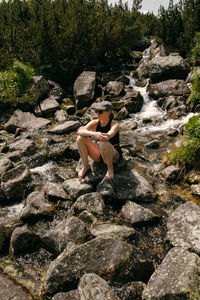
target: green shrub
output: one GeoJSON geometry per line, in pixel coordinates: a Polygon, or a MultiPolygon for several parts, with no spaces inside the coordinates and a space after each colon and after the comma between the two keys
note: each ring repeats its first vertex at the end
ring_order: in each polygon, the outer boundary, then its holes
{"type": "Polygon", "coordinates": [[[196,73],[194,81],[192,85],[192,91],[190,97],[191,102],[195,104],[198,104],[200,101],[200,74],[196,73]]]}
{"type": "Polygon", "coordinates": [[[29,66],[25,65],[19,61],[15,61],[12,67],[7,71],[0,72],[0,104],[4,103],[5,104],[10,104],[14,106],[15,106],[19,103],[33,101],[34,94],[33,96],[31,92],[32,91],[27,91],[28,86],[30,85],[33,80],[34,70],[34,69],[29,66]]]}
{"type": "Polygon", "coordinates": [[[168,159],[174,164],[178,163],[187,167],[199,167],[200,159],[200,140],[197,138],[185,138],[185,139],[180,147],[176,150],[169,154],[168,159]]]}
{"type": "Polygon", "coordinates": [[[196,116],[191,117],[188,122],[185,126],[185,132],[187,136],[182,143],[182,144],[179,148],[168,155],[169,160],[173,163],[178,163],[182,165],[184,165],[188,167],[194,167],[199,166],[200,162],[200,115],[196,115],[196,116]]]}

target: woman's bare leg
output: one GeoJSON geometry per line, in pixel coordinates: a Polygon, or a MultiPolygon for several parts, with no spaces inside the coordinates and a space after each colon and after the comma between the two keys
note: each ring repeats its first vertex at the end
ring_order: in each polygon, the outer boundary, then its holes
{"type": "Polygon", "coordinates": [[[107,165],[107,172],[104,179],[109,180],[114,178],[114,176],[113,161],[116,154],[116,150],[110,142],[106,141],[107,142],[99,142],[99,146],[101,155],[105,164],[107,165]]]}
{"type": "Polygon", "coordinates": [[[77,138],[77,142],[79,153],[81,157],[83,164],[83,166],[78,175],[79,180],[81,181],[86,172],[91,168],[91,167],[88,161],[88,156],[89,156],[95,161],[100,161],[100,153],[99,149],[88,137],[78,136],[77,138]]]}

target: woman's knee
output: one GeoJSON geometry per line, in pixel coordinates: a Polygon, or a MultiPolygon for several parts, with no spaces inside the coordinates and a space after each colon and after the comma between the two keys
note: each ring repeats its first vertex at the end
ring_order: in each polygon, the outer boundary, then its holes
{"type": "Polygon", "coordinates": [[[86,142],[88,138],[88,137],[78,135],[76,140],[77,142],[77,144],[86,143],[86,142]]]}
{"type": "Polygon", "coordinates": [[[99,141],[98,144],[100,150],[103,150],[108,148],[109,146],[109,142],[107,141],[99,141]]]}

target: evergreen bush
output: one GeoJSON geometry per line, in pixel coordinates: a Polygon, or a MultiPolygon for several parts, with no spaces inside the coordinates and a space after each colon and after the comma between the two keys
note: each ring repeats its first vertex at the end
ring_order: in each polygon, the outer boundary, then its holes
{"type": "Polygon", "coordinates": [[[200,115],[198,115],[190,118],[188,122],[185,126],[185,131],[187,135],[179,148],[168,155],[169,160],[174,164],[178,163],[185,166],[189,168],[198,167],[200,166],[200,115]]]}
{"type": "Polygon", "coordinates": [[[33,81],[34,69],[31,67],[20,62],[16,60],[13,65],[9,70],[0,72],[0,104],[9,104],[13,106],[17,106],[18,103],[27,103],[35,101],[35,98],[32,91],[27,89],[33,81]]]}

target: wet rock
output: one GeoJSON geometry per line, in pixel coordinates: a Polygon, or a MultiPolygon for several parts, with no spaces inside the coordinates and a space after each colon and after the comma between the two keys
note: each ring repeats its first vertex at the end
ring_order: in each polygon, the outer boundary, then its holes
{"type": "Polygon", "coordinates": [[[200,295],[199,282],[199,277],[198,275],[200,270],[199,268],[200,258],[195,254],[182,249],[177,246],[169,251],[164,259],[161,264],[153,274],[144,290],[142,295],[142,299],[146,300],[161,299],[199,299],[200,295]]]}
{"type": "Polygon", "coordinates": [[[50,250],[57,254],[59,254],[66,248],[68,243],[71,242],[78,244],[84,243],[89,237],[89,233],[84,223],[76,217],[70,217],[65,219],[59,223],[53,228],[48,231],[42,238],[43,241],[47,246],[50,250]]]}
{"type": "Polygon", "coordinates": [[[153,99],[157,99],[162,97],[175,96],[180,96],[185,95],[186,99],[189,94],[190,94],[190,90],[187,84],[182,80],[170,79],[172,80],[168,80],[164,81],[154,84],[150,84],[148,87],[149,96],[153,98],[153,99]]]}
{"type": "Polygon", "coordinates": [[[124,84],[122,82],[116,81],[110,81],[104,88],[105,93],[106,93],[112,96],[116,96],[120,95],[120,94],[122,91],[124,87],[124,84]]]}
{"type": "Polygon", "coordinates": [[[79,213],[85,210],[86,210],[91,213],[97,215],[103,215],[105,207],[104,201],[102,196],[98,193],[96,192],[92,192],[94,193],[83,194],[85,195],[80,196],[74,204],[72,208],[73,210],[74,208],[75,213],[79,213]]]}
{"type": "Polygon", "coordinates": [[[51,300],[81,300],[79,291],[78,290],[74,290],[66,293],[59,293],[55,295],[54,296],[51,300]]]}
{"type": "Polygon", "coordinates": [[[178,176],[179,176],[181,171],[180,168],[173,165],[169,166],[163,170],[162,170],[161,174],[166,181],[171,182],[177,182],[178,180],[178,176]]]}
{"type": "Polygon", "coordinates": [[[61,110],[57,110],[55,113],[54,117],[56,121],[61,122],[65,122],[67,118],[67,114],[62,108],[61,110]]]}
{"type": "Polygon", "coordinates": [[[50,204],[46,202],[45,195],[43,192],[33,191],[35,192],[30,193],[26,199],[24,207],[21,212],[20,215],[20,216],[22,220],[26,220],[27,222],[31,222],[36,219],[44,217],[52,217],[53,211],[53,206],[50,204]]]}
{"type": "Polygon", "coordinates": [[[38,118],[33,114],[29,112],[22,112],[21,110],[17,109],[8,121],[4,126],[5,130],[6,130],[9,132],[14,133],[17,128],[21,128],[29,130],[38,130],[45,127],[51,123],[50,121],[43,118],[38,118]]]}
{"type": "Polygon", "coordinates": [[[122,208],[121,212],[127,222],[131,223],[132,225],[136,225],[143,224],[151,222],[158,220],[158,216],[157,216],[149,209],[143,207],[133,202],[129,201],[122,207],[122,208]]]}
{"type": "Polygon", "coordinates": [[[16,166],[16,167],[9,170],[2,174],[1,179],[1,187],[8,201],[8,202],[13,201],[18,201],[22,199],[26,188],[27,183],[30,182],[31,178],[29,170],[25,164],[21,163],[16,166]]]}
{"type": "Polygon", "coordinates": [[[167,225],[168,232],[167,233],[167,237],[170,241],[172,245],[188,249],[200,254],[200,207],[196,204],[192,202],[186,202],[178,207],[169,217],[167,225]]]}
{"type": "Polygon", "coordinates": [[[74,199],[76,199],[82,195],[85,194],[92,192],[93,192],[93,187],[90,185],[86,183],[81,183],[78,178],[74,178],[66,180],[63,182],[63,186],[66,192],[74,199]]]}
{"type": "Polygon", "coordinates": [[[179,55],[173,56],[175,55],[171,55],[167,56],[157,56],[152,59],[146,64],[140,65],[137,70],[139,77],[150,77],[151,81],[153,82],[157,82],[170,79],[185,79],[188,73],[189,73],[190,67],[188,63],[179,55]]]}
{"type": "Polygon", "coordinates": [[[6,155],[2,154],[1,153],[0,160],[0,175],[12,168],[13,168],[14,165],[13,164],[11,161],[6,155]]]}
{"type": "Polygon", "coordinates": [[[159,141],[157,140],[153,140],[149,142],[144,145],[144,147],[154,149],[158,149],[160,145],[159,141]]]}
{"type": "Polygon", "coordinates": [[[96,72],[90,71],[85,71],[81,73],[75,81],[73,87],[74,95],[76,103],[78,109],[88,106],[89,102],[93,99],[94,95],[94,91],[96,82],[96,72]]]}
{"type": "Polygon", "coordinates": [[[80,220],[81,220],[85,223],[91,224],[92,223],[96,221],[97,219],[94,215],[86,210],[85,210],[81,212],[79,216],[80,220]]]}
{"type": "Polygon", "coordinates": [[[69,132],[77,129],[80,125],[81,124],[77,121],[66,121],[65,123],[58,125],[57,125],[53,128],[48,130],[49,133],[60,134],[65,134],[69,132]]]}
{"type": "Polygon", "coordinates": [[[12,151],[19,151],[21,155],[28,155],[33,154],[35,153],[37,148],[35,143],[34,141],[30,139],[22,138],[10,144],[9,145],[9,150],[12,151]]]}
{"type": "Polygon", "coordinates": [[[168,136],[175,137],[179,134],[179,131],[176,129],[170,129],[167,134],[168,136]]]}
{"type": "Polygon", "coordinates": [[[10,247],[9,252],[11,256],[15,256],[33,252],[38,249],[39,249],[39,242],[40,240],[38,236],[30,231],[24,226],[25,227],[19,227],[14,230],[11,237],[10,243],[10,247]]]}
{"type": "Polygon", "coordinates": [[[111,236],[121,238],[127,238],[134,235],[135,234],[135,230],[133,228],[126,226],[119,225],[113,224],[94,224],[91,228],[90,230],[93,236],[97,237],[100,236],[111,236]]]}
{"type": "Polygon", "coordinates": [[[129,171],[128,169],[127,171],[123,171],[119,173],[116,173],[115,178],[115,196],[117,200],[124,201],[131,200],[140,202],[145,201],[150,201],[154,199],[156,195],[155,194],[152,185],[148,183],[146,179],[140,175],[137,171],[133,170],[129,171]]]}
{"type": "Polygon", "coordinates": [[[33,76],[33,81],[34,81],[32,86],[31,88],[36,95],[37,95],[37,99],[41,99],[43,97],[49,92],[50,88],[48,81],[42,76],[33,76]]]}
{"type": "Polygon", "coordinates": [[[1,220],[0,225],[0,254],[5,253],[7,254],[8,252],[10,239],[13,231],[15,230],[16,226],[19,226],[19,222],[8,219],[9,220],[2,221],[4,220],[1,220]]]}
{"type": "Polygon", "coordinates": [[[104,279],[97,275],[93,273],[89,273],[82,276],[79,283],[78,288],[79,293],[82,300],[100,299],[105,300],[119,300],[119,299],[112,290],[108,284],[104,279]]]}
{"type": "Polygon", "coordinates": [[[44,185],[44,189],[47,196],[50,201],[67,200],[68,200],[68,197],[62,185],[57,183],[49,182],[48,182],[44,185]]]}
{"type": "Polygon", "coordinates": [[[2,189],[0,187],[0,205],[4,203],[6,203],[6,197],[2,189]]]}
{"type": "Polygon", "coordinates": [[[98,237],[82,245],[75,248],[68,254],[64,252],[56,259],[50,264],[44,286],[44,290],[48,293],[52,293],[57,291],[75,286],[80,277],[86,273],[95,273],[100,276],[102,276],[105,280],[115,278],[119,278],[124,276],[124,268],[130,259],[133,251],[133,247],[125,242],[119,241],[113,238],[98,237]]]}
{"type": "MultiPolygon", "coordinates": [[[[54,83],[53,89],[52,87],[49,93],[49,97],[52,98],[56,99],[55,100],[59,102],[61,100],[62,100],[64,93],[64,92],[60,85],[56,83],[54,83]]],[[[49,84],[49,81],[48,82],[49,84]]],[[[51,82],[52,84],[52,81],[51,82]]]]}
{"type": "Polygon", "coordinates": [[[127,109],[124,107],[116,114],[115,119],[115,120],[119,120],[120,121],[128,117],[129,113],[127,109]]]}
{"type": "Polygon", "coordinates": [[[198,198],[200,198],[200,185],[198,184],[195,184],[191,185],[192,196],[193,195],[198,198]]]}
{"type": "Polygon", "coordinates": [[[125,106],[129,113],[135,113],[140,112],[141,109],[143,105],[144,101],[144,100],[140,92],[136,91],[131,91],[133,92],[127,92],[125,96],[124,95],[123,100],[125,104],[125,106]]]}
{"type": "Polygon", "coordinates": [[[115,181],[111,179],[112,180],[104,180],[104,179],[98,184],[97,188],[97,192],[101,194],[101,195],[105,197],[109,197],[114,198],[115,196],[115,181]]]}
{"type": "Polygon", "coordinates": [[[54,113],[58,110],[60,105],[59,104],[54,98],[55,97],[51,97],[46,99],[42,101],[41,101],[39,105],[35,107],[34,112],[37,117],[42,117],[42,116],[46,117],[50,117],[54,115],[54,113]]]}
{"type": "Polygon", "coordinates": [[[120,299],[133,300],[141,300],[142,298],[142,293],[146,284],[140,281],[135,281],[137,282],[133,282],[130,284],[123,285],[122,287],[116,288],[115,286],[114,290],[119,296],[120,294],[120,299]]]}

